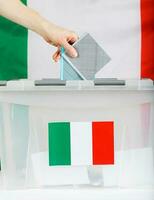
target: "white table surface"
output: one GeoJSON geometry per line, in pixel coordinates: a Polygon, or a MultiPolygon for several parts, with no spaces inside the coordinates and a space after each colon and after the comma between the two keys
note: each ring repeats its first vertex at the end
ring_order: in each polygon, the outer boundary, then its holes
{"type": "Polygon", "coordinates": [[[73,200],[71,199],[80,200],[154,200],[154,189],[113,189],[89,188],[78,189],[80,188],[71,189],[67,188],[68,189],[60,189],[54,188],[56,189],[36,189],[22,190],[18,190],[10,191],[12,190],[6,191],[0,191],[0,200],[53,200],[51,199],[58,200],[73,200]]]}

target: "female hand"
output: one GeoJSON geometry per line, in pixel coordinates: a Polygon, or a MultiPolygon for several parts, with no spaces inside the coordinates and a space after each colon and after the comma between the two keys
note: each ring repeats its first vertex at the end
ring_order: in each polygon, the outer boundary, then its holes
{"type": "Polygon", "coordinates": [[[44,18],[37,12],[31,8],[30,8],[26,6],[19,0],[0,0],[0,15],[1,15],[25,27],[37,33],[43,37],[47,42],[57,47],[57,51],[54,53],[53,58],[57,62],[60,58],[60,49],[62,46],[71,57],[76,57],[77,53],[75,49],[71,46],[78,38],[77,34],[76,34],[72,31],[65,29],[54,24],[50,22],[44,18]]]}
{"type": "Polygon", "coordinates": [[[54,46],[57,47],[57,51],[54,53],[52,57],[55,62],[57,62],[60,58],[61,55],[60,54],[61,51],[60,50],[62,46],[71,57],[77,57],[77,53],[75,49],[73,48],[72,44],[78,40],[78,35],[72,31],[65,29],[56,25],[52,24],[49,22],[46,24],[45,22],[44,28],[44,32],[41,34],[45,41],[54,46]]]}

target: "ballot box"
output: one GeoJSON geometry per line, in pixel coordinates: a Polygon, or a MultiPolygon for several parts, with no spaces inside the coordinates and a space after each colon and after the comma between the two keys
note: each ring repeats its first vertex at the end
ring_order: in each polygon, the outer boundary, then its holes
{"type": "Polygon", "coordinates": [[[0,85],[0,151],[1,165],[0,178],[2,183],[2,187],[6,189],[35,188],[66,187],[84,187],[86,186],[108,188],[108,187],[123,188],[154,187],[154,88],[153,81],[149,80],[128,80],[106,79],[97,79],[93,81],[80,80],[76,81],[63,81],[55,79],[44,79],[39,81],[24,80],[1,82],[0,85]]]}

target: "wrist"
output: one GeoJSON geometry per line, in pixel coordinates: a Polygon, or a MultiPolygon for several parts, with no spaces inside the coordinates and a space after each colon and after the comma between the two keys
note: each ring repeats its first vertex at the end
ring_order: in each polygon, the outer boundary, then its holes
{"type": "Polygon", "coordinates": [[[50,36],[51,38],[51,35],[54,35],[54,31],[55,25],[50,22],[49,21],[45,19],[40,16],[40,27],[39,25],[40,29],[38,33],[47,41],[50,36]]]}

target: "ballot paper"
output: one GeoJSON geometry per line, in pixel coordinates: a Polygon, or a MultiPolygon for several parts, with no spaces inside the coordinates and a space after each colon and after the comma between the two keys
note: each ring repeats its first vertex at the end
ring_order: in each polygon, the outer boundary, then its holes
{"type": "Polygon", "coordinates": [[[95,78],[95,74],[101,69],[110,61],[110,57],[108,55],[89,33],[85,33],[78,41],[73,44],[73,47],[77,50],[78,54],[77,58],[73,58],[68,55],[62,47],[61,54],[61,79],[64,80],[92,80],[95,78]]]}
{"type": "Polygon", "coordinates": [[[62,166],[64,167],[50,167],[48,164],[48,153],[47,151],[45,152],[41,152],[33,154],[32,155],[32,163],[34,175],[34,177],[38,185],[43,186],[61,185],[80,184],[89,184],[89,181],[87,167],[85,166],[80,167],[76,166],[71,167],[65,166],[67,167],[62,166]]]}
{"type": "Polygon", "coordinates": [[[102,167],[103,176],[104,186],[109,187],[113,186],[126,187],[132,187],[149,185],[153,185],[154,184],[154,180],[153,161],[154,163],[153,156],[153,152],[151,146],[146,148],[132,149],[128,150],[118,151],[115,154],[115,165],[105,166],[102,167]]]}

